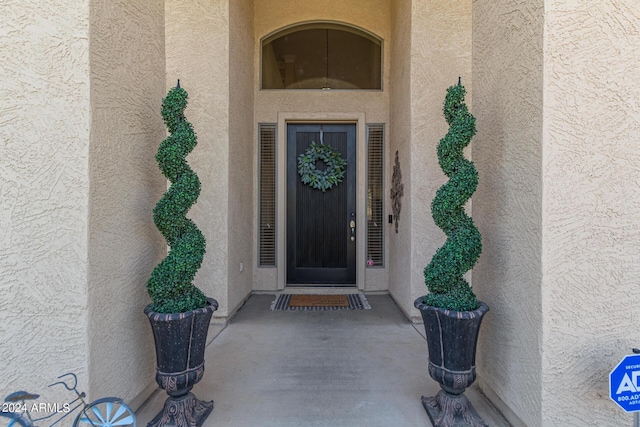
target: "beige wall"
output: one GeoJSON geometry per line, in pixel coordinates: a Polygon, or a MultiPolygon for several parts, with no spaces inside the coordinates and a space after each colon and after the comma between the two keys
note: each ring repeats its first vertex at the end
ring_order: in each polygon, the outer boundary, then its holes
{"type": "Polygon", "coordinates": [[[479,187],[473,198],[473,215],[483,238],[483,252],[473,274],[473,284],[481,299],[487,302],[491,310],[484,320],[478,349],[478,368],[481,374],[480,383],[488,394],[495,392],[527,426],[541,426],[541,364],[542,314],[541,310],[542,226],[542,127],[543,1],[519,0],[504,1],[476,0],[473,4],[473,73],[474,101],[472,113],[476,116],[478,132],[473,143],[473,158],[479,173],[479,187]]]}
{"type": "MultiPolygon", "coordinates": [[[[410,255],[411,247],[411,232],[408,226],[411,222],[411,212],[410,205],[412,164],[410,160],[411,134],[411,125],[413,117],[411,113],[411,56],[412,4],[411,0],[394,0],[392,11],[392,29],[393,33],[390,56],[391,60],[390,101],[390,125],[387,162],[388,166],[387,181],[390,189],[392,185],[393,169],[395,165],[395,153],[398,152],[404,195],[401,199],[401,206],[398,233],[395,232],[395,225],[390,227],[388,243],[389,251],[389,290],[392,296],[402,305],[405,312],[409,312],[410,308],[411,259],[410,255]]],[[[387,213],[392,214],[392,200],[387,198],[387,213]]]]}
{"type": "Polygon", "coordinates": [[[3,378],[0,384],[0,397],[17,390],[43,391],[43,399],[54,402],[55,391],[45,389],[57,376],[74,370],[79,376],[81,389],[86,389],[88,383],[87,302],[86,278],[89,270],[88,262],[87,221],[89,214],[89,134],[90,130],[89,99],[89,5],[88,1],[64,0],[45,2],[27,2],[11,0],[3,3],[0,18],[2,45],[0,52],[0,183],[0,293],[0,356],[3,378]]]}
{"type": "Polygon", "coordinates": [[[202,289],[205,294],[218,300],[220,306],[213,316],[226,316],[229,311],[228,298],[228,282],[229,266],[227,254],[230,236],[228,232],[229,220],[229,68],[229,15],[228,0],[198,0],[187,2],[176,0],[165,0],[165,11],[167,88],[175,86],[177,79],[181,79],[181,86],[189,92],[189,104],[185,112],[187,118],[193,125],[198,138],[198,144],[187,160],[202,182],[201,196],[189,213],[204,234],[207,244],[205,257],[194,283],[202,289]]]}
{"type": "Polygon", "coordinates": [[[166,14],[166,53],[168,86],[174,86],[177,78],[189,93],[189,106],[186,111],[187,119],[191,121],[198,137],[198,145],[188,160],[202,181],[202,190],[198,202],[189,213],[203,232],[207,241],[207,253],[194,282],[208,295],[218,300],[220,306],[213,317],[225,317],[232,313],[251,292],[254,266],[253,194],[255,137],[253,119],[253,74],[253,9],[251,0],[200,0],[187,3],[175,0],[166,0],[165,4],[166,14]]]}
{"type": "Polygon", "coordinates": [[[152,334],[143,309],[150,300],[146,291],[146,283],[152,270],[164,256],[165,242],[152,222],[152,210],[165,188],[166,182],[156,164],[155,157],[159,144],[166,136],[160,112],[162,99],[165,95],[164,26],[164,0],[119,0],[106,2],[92,0],[90,11],[90,41],[91,114],[89,149],[89,257],[87,314],[88,363],[91,395],[97,397],[117,395],[129,402],[144,391],[147,386],[155,383],[155,360],[152,334]]]}
{"type": "Polygon", "coordinates": [[[229,166],[229,192],[228,196],[229,212],[229,241],[228,258],[229,268],[228,285],[229,289],[228,306],[232,311],[251,293],[253,282],[254,254],[254,194],[253,185],[256,173],[254,173],[254,147],[257,147],[254,131],[256,127],[253,123],[254,93],[253,30],[253,0],[230,0],[229,5],[230,34],[229,39],[230,62],[229,67],[229,166]]]}
{"type": "Polygon", "coordinates": [[[144,284],[164,252],[164,241],[151,222],[151,211],[166,186],[153,157],[165,133],[159,113],[161,99],[178,78],[191,96],[186,117],[193,123],[200,143],[188,160],[203,182],[200,200],[190,213],[207,238],[207,255],[195,283],[221,303],[217,316],[228,316],[253,289],[276,290],[273,270],[255,268],[256,132],[258,122],[276,122],[282,112],[309,116],[351,114],[368,122],[388,123],[387,181],[390,185],[395,150],[399,150],[405,188],[399,235],[387,226],[389,290],[409,317],[418,318],[411,302],[426,292],[422,270],[446,237],[433,223],[428,206],[445,178],[437,164],[436,145],[448,130],[441,111],[446,89],[461,75],[478,127],[472,154],[481,177],[472,212],[483,236],[484,250],[473,276],[474,289],[492,307],[481,332],[478,360],[479,384],[515,425],[631,425],[631,418],[608,399],[608,372],[639,340],[640,227],[637,194],[640,175],[639,133],[640,72],[637,67],[640,13],[633,0],[585,5],[554,0],[472,0],[455,0],[355,0],[350,2],[274,0],[112,1],[58,0],[28,5],[12,0],[0,16],[4,44],[0,52],[0,160],[1,236],[0,255],[0,360],[9,361],[0,394],[19,389],[44,390],[43,400],[56,401],[45,386],[58,374],[73,370],[80,376],[80,387],[94,395],[142,396],[154,380],[152,340],[142,309],[148,301],[144,284]],[[284,26],[312,19],[340,21],[369,30],[384,40],[384,90],[368,92],[309,91],[259,91],[259,39],[284,26]]]}
{"type": "Polygon", "coordinates": [[[640,69],[638,65],[638,48],[640,44],[640,9],[636,0],[592,2],[545,1],[544,71],[543,198],[543,293],[542,424],[546,426],[567,425],[632,425],[633,415],[625,413],[608,399],[608,374],[621,358],[640,342],[640,285],[640,207],[638,194],[640,189],[640,69]]]}
{"type": "MultiPolygon", "coordinates": [[[[422,270],[438,247],[444,242],[445,236],[434,224],[429,211],[430,201],[439,185],[446,181],[439,169],[435,154],[438,141],[448,131],[441,110],[447,87],[457,82],[457,77],[462,76],[469,90],[471,85],[471,1],[467,0],[454,2],[428,1],[405,2],[401,1],[355,2],[333,2],[328,0],[309,2],[286,0],[271,1],[255,0],[255,63],[259,64],[259,46],[262,38],[285,26],[311,20],[330,20],[355,25],[374,33],[384,40],[384,76],[382,92],[294,91],[260,91],[259,86],[259,68],[255,68],[256,95],[255,122],[277,122],[278,113],[287,112],[318,114],[365,112],[365,121],[388,123],[388,133],[386,182],[390,186],[395,150],[399,151],[405,189],[400,231],[397,236],[390,226],[386,228],[389,245],[387,269],[381,278],[366,274],[373,286],[366,285],[365,289],[389,289],[404,311],[417,319],[418,313],[412,306],[413,300],[426,292],[422,270]]],[[[272,269],[256,269],[256,290],[277,290],[277,276],[272,269]]],[[[391,213],[391,201],[387,199],[387,212],[391,213]]]]}
{"type": "MultiPolygon", "coordinates": [[[[426,0],[415,0],[410,4],[403,1],[396,1],[395,19],[398,40],[393,43],[400,48],[408,48],[410,57],[404,58],[405,53],[393,52],[401,62],[398,66],[398,74],[392,75],[393,85],[392,115],[397,118],[409,115],[398,124],[392,121],[391,126],[397,138],[393,138],[391,156],[398,150],[403,176],[404,189],[399,234],[392,233],[391,246],[400,250],[395,256],[397,260],[409,251],[410,264],[402,260],[390,277],[390,291],[403,310],[414,320],[419,320],[419,313],[413,306],[413,301],[418,297],[427,293],[423,271],[435,252],[446,240],[446,235],[434,224],[430,211],[430,204],[438,187],[446,182],[446,178],[438,166],[436,148],[439,141],[449,130],[441,111],[447,87],[457,83],[459,75],[471,94],[471,0],[442,1],[426,0]],[[410,16],[410,33],[405,29],[410,16]],[[407,97],[411,100],[408,106],[403,97],[407,97]],[[410,129],[394,129],[400,125],[410,129]],[[395,93],[395,87],[403,92],[395,93]],[[410,248],[406,248],[406,242],[410,242],[410,248]]],[[[467,96],[467,103],[471,106],[471,96],[467,96]]],[[[394,159],[390,156],[389,160],[392,168],[394,159]]]]}
{"type": "Polygon", "coordinates": [[[640,338],[637,302],[640,292],[636,280],[640,273],[637,252],[640,242],[639,210],[636,201],[640,171],[638,154],[639,114],[632,101],[639,96],[640,73],[634,63],[639,40],[638,25],[639,12],[633,2],[586,4],[546,1],[503,1],[474,1],[474,105],[479,131],[474,147],[474,157],[480,169],[480,187],[472,209],[483,234],[485,250],[474,273],[474,284],[493,309],[485,322],[479,357],[482,385],[497,404],[508,407],[504,412],[517,425],[631,425],[633,419],[608,399],[608,373],[640,338]]]}
{"type": "MultiPolygon", "coordinates": [[[[352,118],[364,113],[364,120],[368,123],[389,123],[389,118],[390,56],[391,24],[391,0],[359,0],[339,3],[329,0],[254,0],[254,61],[255,117],[254,130],[257,131],[257,123],[277,123],[279,114],[294,113],[301,119],[310,118],[317,120],[334,115],[346,115],[352,118]],[[335,21],[359,27],[374,34],[383,40],[383,91],[340,91],[304,90],[300,91],[272,90],[260,90],[260,53],[261,39],[286,26],[311,20],[335,21]]],[[[254,290],[273,291],[278,290],[278,276],[275,268],[255,268],[254,290]]],[[[372,269],[365,272],[366,290],[387,290],[387,269],[372,269]]],[[[363,189],[358,194],[357,206],[363,206],[366,194],[363,189]]],[[[257,224],[257,208],[256,206],[254,223],[257,224]]],[[[257,142],[257,132],[252,139],[257,142]]],[[[364,260],[358,259],[359,263],[364,264],[364,260]]],[[[257,163],[257,149],[254,153],[257,163]]]]}

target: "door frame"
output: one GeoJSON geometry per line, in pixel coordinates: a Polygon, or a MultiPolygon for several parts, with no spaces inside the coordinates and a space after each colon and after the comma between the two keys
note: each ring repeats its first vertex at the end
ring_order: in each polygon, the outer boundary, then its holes
{"type": "MultiPolygon", "coordinates": [[[[287,209],[286,213],[287,229],[287,285],[317,287],[318,284],[336,287],[356,287],[356,256],[357,240],[355,235],[349,238],[349,222],[354,221],[354,233],[357,228],[356,207],[356,185],[357,163],[356,124],[343,122],[337,123],[307,123],[287,122],[287,209]],[[298,266],[301,259],[311,262],[301,253],[308,253],[297,246],[298,240],[297,233],[301,233],[303,239],[314,235],[314,231],[301,229],[297,226],[306,222],[299,215],[301,192],[321,203],[336,222],[331,225],[327,224],[327,230],[337,234],[337,240],[332,243],[344,249],[344,258],[328,257],[335,262],[346,261],[345,265],[329,267],[298,266]],[[311,189],[306,185],[301,183],[297,172],[298,161],[297,157],[301,152],[300,148],[309,143],[307,139],[312,134],[319,134],[319,140],[315,137],[311,137],[312,140],[322,142],[322,130],[324,126],[324,142],[331,145],[343,142],[345,151],[343,155],[347,162],[344,179],[335,190],[325,193],[311,189]],[[332,200],[330,204],[345,207],[341,215],[331,207],[324,205],[326,197],[332,200]],[[335,198],[339,194],[343,194],[343,198],[335,198]],[[333,133],[344,135],[334,137],[333,133]],[[305,136],[299,138],[299,132],[305,136]]],[[[308,214],[313,216],[318,214],[313,208],[308,214]]],[[[324,245],[329,244],[323,240],[324,245]]]]}
{"type": "MultiPolygon", "coordinates": [[[[287,140],[287,124],[292,123],[329,124],[356,124],[356,248],[356,288],[364,291],[365,281],[366,243],[366,193],[365,189],[366,181],[366,129],[365,114],[361,112],[355,113],[293,113],[279,112],[278,116],[277,129],[277,207],[278,217],[276,242],[277,254],[277,282],[278,290],[284,290],[286,286],[287,267],[286,250],[287,235],[286,224],[286,216],[287,140]]],[[[355,289],[352,285],[347,289],[355,289]]],[[[311,288],[317,290],[318,286],[311,288]]],[[[331,289],[336,289],[334,284],[331,289]]]]}

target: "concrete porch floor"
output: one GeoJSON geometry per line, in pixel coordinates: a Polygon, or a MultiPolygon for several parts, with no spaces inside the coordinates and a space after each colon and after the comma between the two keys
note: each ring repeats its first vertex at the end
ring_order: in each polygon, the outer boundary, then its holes
{"type": "MultiPolygon", "coordinates": [[[[367,295],[371,310],[317,311],[269,311],[274,295],[253,295],[224,329],[218,331],[213,326],[208,334],[216,336],[207,347],[204,379],[192,390],[200,400],[215,400],[215,407],[204,426],[425,426],[431,425],[420,401],[421,395],[434,396],[440,388],[429,376],[427,370],[427,348],[422,325],[412,325],[388,295],[367,295]]],[[[510,425],[473,385],[465,394],[488,425],[500,427],[510,425]]],[[[159,390],[138,411],[138,426],[145,426],[161,409],[167,394],[159,390]]]]}

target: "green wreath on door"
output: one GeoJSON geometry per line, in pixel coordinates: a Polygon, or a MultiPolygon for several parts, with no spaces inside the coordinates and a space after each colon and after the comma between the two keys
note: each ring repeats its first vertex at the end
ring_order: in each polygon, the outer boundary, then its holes
{"type": "Polygon", "coordinates": [[[343,181],[347,161],[342,157],[340,152],[329,145],[323,143],[317,144],[314,140],[305,152],[299,155],[298,160],[298,172],[303,183],[324,192],[343,181]],[[316,166],[317,161],[322,161],[326,166],[325,170],[319,170],[316,166]]]}

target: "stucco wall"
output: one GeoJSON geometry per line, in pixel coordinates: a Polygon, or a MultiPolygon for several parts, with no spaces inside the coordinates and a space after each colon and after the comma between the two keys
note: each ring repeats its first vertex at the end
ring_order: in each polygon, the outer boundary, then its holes
{"type": "MultiPolygon", "coordinates": [[[[267,1],[255,0],[255,35],[257,48],[261,38],[286,25],[311,20],[333,20],[356,25],[372,32],[385,40],[383,92],[293,91],[261,91],[256,87],[256,122],[276,122],[278,111],[293,112],[342,112],[365,111],[367,122],[389,123],[389,140],[387,146],[387,181],[390,186],[395,151],[399,150],[405,188],[400,234],[396,235],[391,226],[387,227],[389,246],[389,289],[405,311],[416,318],[420,315],[412,306],[413,299],[426,292],[422,270],[434,252],[444,241],[444,234],[434,225],[429,212],[430,201],[439,185],[444,183],[444,176],[439,170],[435,154],[438,141],[448,131],[441,110],[446,88],[456,82],[458,76],[462,76],[470,90],[471,54],[471,1],[467,0],[453,2],[431,1],[404,2],[400,1],[333,2],[326,0],[311,2],[294,2],[290,0],[267,1]],[[412,205],[412,198],[418,201],[412,205]]],[[[268,269],[257,269],[256,282],[263,289],[275,289],[275,276],[267,273],[268,269]]],[[[256,82],[259,82],[259,70],[255,69],[256,82]]],[[[259,63],[259,49],[254,59],[259,63]]],[[[389,199],[386,211],[391,212],[389,199]]]]}
{"type": "Polygon", "coordinates": [[[253,168],[255,144],[253,118],[254,99],[253,24],[253,0],[231,0],[229,4],[229,53],[229,162],[228,166],[229,176],[229,244],[228,257],[229,273],[228,284],[229,288],[228,305],[230,310],[234,310],[251,292],[253,283],[254,252],[254,195],[253,186],[255,173],[253,168]]]}
{"type": "Polygon", "coordinates": [[[90,190],[88,298],[88,355],[91,397],[116,395],[130,401],[155,382],[155,360],[152,333],[147,319],[143,312],[144,306],[150,302],[145,285],[154,267],[160,262],[165,252],[165,241],[152,222],[152,210],[167,185],[155,161],[157,148],[166,135],[160,112],[162,99],[165,94],[164,27],[164,0],[119,0],[106,2],[92,0],[90,11],[91,129],[89,167],[90,190]]]}
{"type": "Polygon", "coordinates": [[[588,2],[549,1],[545,2],[544,120],[543,155],[544,179],[543,229],[543,361],[542,426],[566,425],[609,426],[632,425],[633,415],[625,413],[608,399],[608,373],[631,348],[640,342],[640,285],[640,207],[638,194],[640,189],[640,69],[638,65],[638,48],[640,44],[640,10],[635,0],[588,2]]]}
{"type": "Polygon", "coordinates": [[[638,99],[640,73],[635,65],[637,47],[640,43],[639,12],[632,1],[589,4],[554,1],[500,2],[474,1],[474,105],[479,131],[474,147],[474,157],[480,169],[480,187],[472,209],[484,236],[485,252],[474,274],[474,284],[492,307],[480,342],[479,366],[485,372],[480,382],[526,425],[630,425],[632,418],[608,399],[608,373],[639,339],[639,313],[632,301],[638,300],[640,230],[637,192],[640,175],[637,138],[640,134],[639,113],[632,100],[638,99]]]}
{"type": "Polygon", "coordinates": [[[390,0],[353,0],[349,1],[319,0],[314,1],[306,0],[301,1],[289,0],[254,0],[256,27],[255,35],[260,39],[276,30],[288,25],[313,20],[328,20],[344,22],[364,28],[385,39],[388,34],[390,21],[390,0]]]}
{"type": "Polygon", "coordinates": [[[497,2],[490,0],[476,0],[473,4],[473,113],[476,117],[478,132],[473,141],[473,158],[479,173],[479,187],[473,198],[473,216],[483,237],[483,252],[473,274],[473,284],[481,299],[487,302],[491,309],[484,321],[478,351],[478,366],[481,373],[480,383],[488,394],[494,393],[517,415],[511,421],[517,424],[517,418],[531,426],[541,425],[541,357],[542,313],[541,309],[542,227],[542,71],[543,1],[519,0],[497,2]]]}
{"type": "MultiPolygon", "coordinates": [[[[391,0],[360,0],[345,2],[337,2],[330,0],[254,0],[254,59],[255,119],[254,130],[257,130],[257,123],[277,123],[279,113],[308,113],[310,117],[322,117],[322,114],[364,113],[366,123],[389,123],[390,63],[391,17],[391,0]],[[383,40],[383,91],[260,90],[260,53],[261,39],[285,26],[313,20],[321,20],[334,21],[359,27],[374,34],[383,40]]],[[[255,290],[274,291],[278,288],[276,268],[255,268],[255,290]]],[[[381,270],[364,275],[367,279],[367,289],[387,289],[386,270],[381,270]]],[[[363,193],[358,195],[358,204],[365,203],[363,193]]],[[[257,224],[257,208],[255,210],[254,224],[257,224]]],[[[257,132],[253,138],[257,142],[257,132]]],[[[390,177],[388,171],[385,176],[390,177]]]]}
{"type": "MultiPolygon", "coordinates": [[[[387,181],[390,189],[392,185],[393,171],[395,164],[395,153],[398,152],[404,194],[400,200],[401,204],[398,233],[395,232],[395,224],[389,231],[389,291],[396,300],[404,303],[405,310],[409,309],[410,290],[409,285],[411,281],[410,269],[411,231],[409,225],[411,221],[410,199],[411,191],[411,171],[412,165],[410,158],[411,124],[412,120],[411,109],[411,45],[411,34],[412,26],[411,13],[412,9],[410,0],[394,0],[392,10],[392,42],[390,52],[391,61],[390,98],[390,140],[388,146],[388,166],[387,181]]],[[[392,214],[392,201],[389,196],[387,203],[389,207],[387,213],[392,214]]]]}
{"type": "MultiPolygon", "coordinates": [[[[260,64],[260,40],[266,36],[283,27],[312,20],[323,20],[334,21],[357,26],[373,33],[386,43],[390,38],[390,2],[386,0],[359,0],[347,2],[336,2],[329,0],[254,0],[255,19],[254,42],[254,64],[260,64]]],[[[388,90],[376,91],[264,90],[260,90],[259,70],[256,66],[254,70],[255,100],[255,122],[276,122],[278,112],[341,113],[365,112],[367,122],[384,123],[388,118],[388,90]]],[[[387,88],[389,81],[389,61],[385,60],[383,66],[383,89],[387,88]]],[[[388,47],[385,47],[384,57],[388,52],[388,47]]]]}
{"type": "Polygon", "coordinates": [[[0,383],[0,397],[17,390],[42,391],[42,401],[60,403],[60,391],[46,388],[58,375],[71,371],[78,373],[80,389],[87,389],[87,301],[86,278],[88,273],[87,254],[87,227],[89,191],[89,3],[85,0],[61,0],[45,2],[29,2],[9,0],[0,5],[0,137],[0,290],[0,357],[3,377],[0,383]]]}
{"type": "MultiPolygon", "coordinates": [[[[410,69],[410,92],[393,96],[410,96],[410,153],[400,153],[400,162],[403,168],[403,179],[405,183],[405,196],[403,200],[403,215],[400,226],[406,234],[397,236],[404,241],[411,240],[409,273],[401,272],[399,278],[391,277],[390,281],[395,283],[392,292],[402,309],[416,321],[420,318],[419,312],[413,307],[413,301],[418,297],[427,293],[423,271],[435,252],[446,241],[446,235],[434,224],[430,211],[430,204],[439,186],[446,182],[446,177],[439,168],[436,153],[438,142],[449,130],[442,113],[442,107],[447,88],[457,83],[459,75],[471,94],[471,0],[440,1],[428,0],[414,0],[412,4],[411,14],[410,69]]],[[[471,107],[471,95],[466,101],[471,107]]]]}
{"type": "Polygon", "coordinates": [[[193,125],[198,138],[198,145],[186,159],[202,181],[201,196],[189,213],[203,233],[207,242],[206,254],[195,281],[205,294],[218,300],[220,306],[214,316],[225,316],[228,312],[228,288],[229,196],[229,52],[229,15],[228,0],[197,0],[186,2],[175,0],[165,0],[165,24],[167,89],[175,85],[178,78],[189,94],[189,104],[185,112],[187,118],[193,125]]]}

